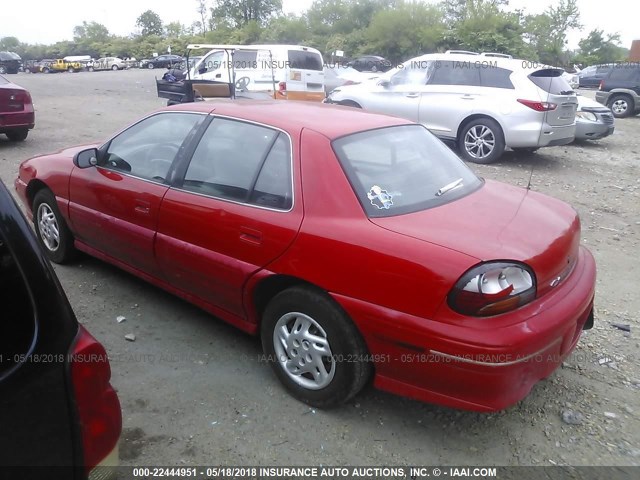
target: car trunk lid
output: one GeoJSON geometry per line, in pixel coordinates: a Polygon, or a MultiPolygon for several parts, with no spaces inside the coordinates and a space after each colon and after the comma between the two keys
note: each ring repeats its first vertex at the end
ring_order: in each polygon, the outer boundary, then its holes
{"type": "Polygon", "coordinates": [[[555,108],[547,109],[544,113],[544,119],[545,123],[551,126],[567,126],[575,124],[575,118],[578,102],[576,94],[567,82],[562,76],[564,70],[555,68],[545,68],[533,72],[527,76],[538,88],[541,102],[545,102],[555,105],[555,108]]]}
{"type": "Polygon", "coordinates": [[[538,280],[538,295],[542,294],[565,279],[572,269],[578,254],[580,230],[580,221],[574,209],[563,202],[538,193],[487,180],[484,186],[470,195],[438,207],[404,215],[370,219],[374,224],[397,233],[442,246],[476,257],[479,261],[498,260],[513,260],[525,263],[532,267],[538,280]]]}

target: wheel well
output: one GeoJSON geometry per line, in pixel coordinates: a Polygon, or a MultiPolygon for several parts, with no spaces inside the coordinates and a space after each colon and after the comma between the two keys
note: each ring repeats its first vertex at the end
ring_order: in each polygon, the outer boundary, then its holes
{"type": "Polygon", "coordinates": [[[48,188],[46,184],[40,180],[31,180],[28,185],[26,191],[27,197],[29,201],[29,208],[30,210],[34,199],[36,195],[40,190],[48,188]]]}
{"type": "Polygon", "coordinates": [[[346,100],[337,102],[339,104],[337,105],[347,106],[351,107],[358,108],[362,109],[362,106],[358,103],[354,101],[350,100],[346,100]]]}
{"type": "Polygon", "coordinates": [[[294,286],[303,286],[322,291],[319,287],[296,277],[285,275],[272,275],[261,281],[256,287],[253,294],[253,301],[258,321],[260,322],[264,311],[270,300],[283,291],[294,286]]]}
{"type": "Polygon", "coordinates": [[[503,139],[505,138],[504,131],[500,123],[494,118],[487,115],[481,114],[475,114],[466,118],[461,122],[456,135],[456,141],[459,141],[461,133],[466,126],[471,122],[478,119],[483,119],[483,118],[491,120],[495,122],[500,128],[503,139]]]}

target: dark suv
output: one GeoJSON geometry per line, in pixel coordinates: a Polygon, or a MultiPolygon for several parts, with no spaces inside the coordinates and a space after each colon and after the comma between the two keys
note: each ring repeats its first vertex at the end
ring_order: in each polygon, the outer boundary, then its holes
{"type": "Polygon", "coordinates": [[[600,103],[609,107],[616,118],[622,118],[640,113],[640,62],[622,62],[614,65],[613,69],[601,80],[599,89],[596,93],[596,100],[600,103]]]}
{"type": "Polygon", "coordinates": [[[0,322],[0,478],[85,480],[89,478],[113,479],[118,458],[118,444],[122,423],[120,404],[116,393],[110,384],[110,366],[104,347],[79,325],[53,270],[31,228],[2,182],[0,181],[0,299],[3,309],[0,322]]]}
{"type": "Polygon", "coordinates": [[[0,51],[0,74],[6,74],[4,73],[14,74],[18,73],[18,72],[22,66],[22,60],[20,56],[16,53],[4,51],[0,51]]]}

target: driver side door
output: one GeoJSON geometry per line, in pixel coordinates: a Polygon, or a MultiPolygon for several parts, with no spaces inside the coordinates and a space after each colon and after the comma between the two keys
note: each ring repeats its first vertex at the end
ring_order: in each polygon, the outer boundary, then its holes
{"type": "Polygon", "coordinates": [[[178,159],[194,133],[206,118],[205,114],[174,112],[163,112],[146,118],[120,133],[100,149],[97,166],[83,169],[77,167],[72,171],[69,188],[70,201],[69,212],[71,227],[77,240],[94,250],[147,274],[158,276],[158,268],[154,252],[154,241],[159,207],[168,188],[168,180],[178,159]]]}

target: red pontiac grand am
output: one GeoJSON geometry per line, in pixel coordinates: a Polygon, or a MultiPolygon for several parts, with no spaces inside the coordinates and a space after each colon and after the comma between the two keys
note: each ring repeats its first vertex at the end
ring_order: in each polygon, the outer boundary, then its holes
{"type": "Polygon", "coordinates": [[[23,162],[14,187],[32,213],[37,234],[52,262],[67,262],[77,249],[103,259],[197,305],[246,332],[261,335],[264,352],[280,381],[297,398],[316,407],[331,407],[353,398],[371,378],[378,388],[416,399],[466,409],[490,411],[506,408],[525,397],[537,381],[550,375],[574,348],[583,329],[592,327],[596,270],[593,256],[580,245],[580,221],[572,206],[533,191],[478,178],[450,150],[423,127],[402,119],[342,107],[281,102],[203,102],[166,108],[141,119],[102,144],[79,146],[23,162]]]}

